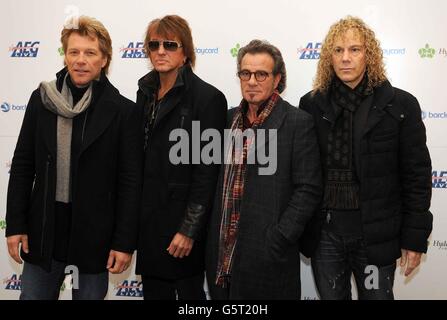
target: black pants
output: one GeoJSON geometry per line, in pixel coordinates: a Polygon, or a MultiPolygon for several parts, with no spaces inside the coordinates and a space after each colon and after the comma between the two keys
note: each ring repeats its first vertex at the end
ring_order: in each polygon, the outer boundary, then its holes
{"type": "Polygon", "coordinates": [[[202,273],[196,276],[188,278],[176,280],[170,280],[154,278],[149,276],[142,276],[144,300],[176,300],[178,297],[178,300],[206,300],[206,296],[204,290],[204,274],[202,273]]]}

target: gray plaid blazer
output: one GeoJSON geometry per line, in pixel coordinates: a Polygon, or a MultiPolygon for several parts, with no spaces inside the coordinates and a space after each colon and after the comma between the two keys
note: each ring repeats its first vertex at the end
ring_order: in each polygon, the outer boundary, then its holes
{"type": "MultiPolygon", "coordinates": [[[[263,166],[258,163],[247,165],[238,235],[229,290],[229,299],[300,299],[300,269],[299,240],[307,222],[314,214],[319,206],[322,195],[322,184],[320,158],[316,135],[312,117],[305,112],[294,107],[280,98],[270,115],[258,129],[276,129],[277,150],[276,163],[276,171],[270,175],[260,175],[258,169],[263,166]]],[[[221,166],[212,213],[208,227],[206,259],[207,279],[211,297],[215,299],[221,298],[220,289],[215,286],[221,216],[221,207],[224,166],[221,166]]],[[[227,129],[230,127],[237,108],[229,109],[227,129]]],[[[268,151],[271,141],[267,138],[265,144],[257,144],[255,149],[264,148],[268,151]]]]}

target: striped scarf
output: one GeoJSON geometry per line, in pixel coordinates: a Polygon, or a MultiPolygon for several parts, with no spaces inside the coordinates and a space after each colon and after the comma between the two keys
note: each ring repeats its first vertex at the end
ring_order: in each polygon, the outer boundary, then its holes
{"type": "Polygon", "coordinates": [[[242,136],[244,129],[244,115],[243,110],[247,107],[247,102],[243,99],[235,115],[231,127],[231,139],[228,139],[225,152],[222,204],[222,216],[220,230],[218,260],[217,266],[216,285],[226,288],[230,280],[232,265],[237,239],[239,221],[241,210],[241,204],[244,191],[244,186],[247,158],[248,153],[255,152],[252,150],[255,137],[254,130],[260,126],[270,114],[279,99],[279,93],[275,91],[266,103],[265,107],[257,117],[253,123],[252,128],[246,129],[252,132],[245,132],[242,145],[235,144],[235,141],[242,141],[242,136]]]}

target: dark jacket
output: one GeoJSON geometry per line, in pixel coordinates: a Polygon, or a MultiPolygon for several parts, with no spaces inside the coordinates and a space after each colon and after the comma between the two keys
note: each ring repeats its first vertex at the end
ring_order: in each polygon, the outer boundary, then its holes
{"type": "MultiPolygon", "coordinates": [[[[180,69],[175,85],[163,98],[152,129],[145,154],[144,177],[136,273],[166,279],[179,279],[196,275],[204,271],[204,249],[203,232],[210,211],[216,183],[219,165],[199,163],[192,164],[191,153],[195,152],[194,156],[200,156],[193,148],[193,144],[199,143],[202,148],[206,143],[200,143],[200,135],[207,128],[217,129],[222,136],[226,121],[227,103],[223,94],[218,90],[195,75],[188,65],[180,69]],[[178,141],[169,141],[169,136],[172,131],[180,128],[187,131],[189,139],[189,149],[187,150],[189,163],[173,164],[169,158],[170,150],[178,141]],[[191,253],[188,257],[178,258],[171,257],[166,250],[177,231],[195,240],[191,253]],[[192,132],[193,121],[200,121],[200,131],[192,132]]],[[[146,116],[159,85],[158,72],[152,71],[140,79],[137,95],[137,104],[141,109],[143,121],[146,116]]]]}
{"type": "MultiPolygon", "coordinates": [[[[299,240],[304,228],[321,201],[322,187],[320,161],[317,141],[312,118],[306,113],[292,106],[280,98],[269,116],[258,129],[277,129],[277,170],[271,175],[258,175],[258,169],[263,166],[257,164],[247,164],[236,246],[230,283],[230,299],[300,299],[300,271],[299,240]]],[[[222,210],[223,168],[221,167],[207,242],[207,279],[211,297],[215,296],[215,287],[222,210]]],[[[228,128],[230,128],[236,109],[230,110],[228,128]]],[[[256,145],[256,149],[263,148],[265,143],[256,145]]],[[[267,139],[266,144],[271,140],[267,139]]]]}
{"type": "MultiPolygon", "coordinates": [[[[368,263],[380,266],[392,264],[401,256],[401,248],[426,253],[428,237],[432,229],[432,215],[429,211],[431,196],[431,162],[426,143],[426,132],[421,117],[421,110],[416,98],[404,91],[393,87],[387,80],[380,86],[375,88],[373,94],[363,102],[356,112],[354,120],[354,158],[356,171],[360,186],[360,207],[362,218],[363,234],[367,249],[368,263]]],[[[322,167],[326,166],[327,150],[327,137],[335,116],[329,96],[318,92],[313,96],[309,93],[302,97],[299,107],[312,115],[315,120],[322,159],[322,167]]],[[[314,223],[309,225],[302,251],[308,256],[312,255],[318,242],[320,233],[320,223],[315,219],[314,223]]]]}
{"type": "MultiPolygon", "coordinates": [[[[102,73],[100,81],[95,81],[93,89],[93,101],[87,110],[73,119],[73,128],[74,132],[82,128],[83,135],[79,150],[71,161],[72,217],[67,263],[77,266],[82,273],[98,273],[107,271],[106,266],[110,249],[131,253],[136,249],[138,207],[141,189],[141,136],[138,129],[139,117],[135,104],[122,96],[102,73]]],[[[29,242],[29,254],[21,253],[22,258],[27,262],[39,265],[49,271],[53,252],[55,228],[55,212],[54,208],[56,183],[57,115],[47,110],[42,103],[38,88],[33,93],[28,104],[12,162],[8,191],[6,236],[21,234],[27,234],[29,242]]],[[[65,67],[57,76],[59,90],[66,71],[65,67]]]]}

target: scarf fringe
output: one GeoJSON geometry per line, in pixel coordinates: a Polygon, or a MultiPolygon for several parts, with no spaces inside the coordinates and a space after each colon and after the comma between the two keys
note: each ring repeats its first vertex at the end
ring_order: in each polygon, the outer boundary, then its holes
{"type": "Polygon", "coordinates": [[[325,207],[329,208],[338,209],[359,209],[359,187],[357,183],[341,183],[331,182],[326,184],[325,188],[324,197],[324,201],[325,207]]]}

